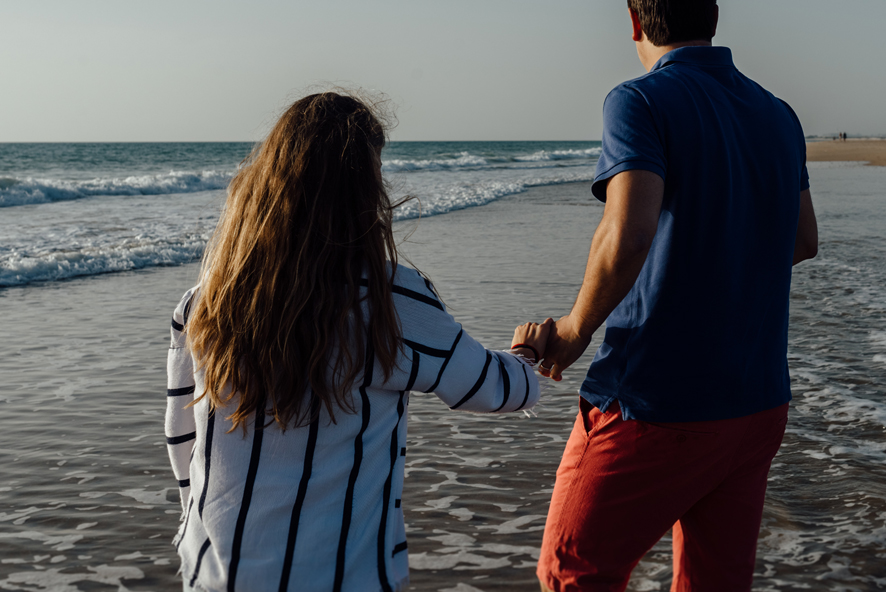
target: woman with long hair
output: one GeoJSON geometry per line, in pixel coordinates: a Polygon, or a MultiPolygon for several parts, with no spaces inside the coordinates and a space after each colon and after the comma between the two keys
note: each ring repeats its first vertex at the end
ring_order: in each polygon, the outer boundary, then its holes
{"type": "Polygon", "coordinates": [[[287,110],[230,183],[226,207],[204,257],[200,284],[187,292],[174,312],[168,365],[167,442],[183,505],[182,522],[176,539],[186,590],[403,591],[409,578],[402,500],[409,391],[433,392],[454,410],[501,413],[532,407],[538,399],[540,386],[529,362],[542,353],[551,322],[518,326],[510,352],[485,350],[447,312],[430,282],[415,270],[398,264],[392,229],[392,206],[382,178],[380,157],[386,129],[370,108],[356,98],[329,92],[304,97],[287,110]]]}

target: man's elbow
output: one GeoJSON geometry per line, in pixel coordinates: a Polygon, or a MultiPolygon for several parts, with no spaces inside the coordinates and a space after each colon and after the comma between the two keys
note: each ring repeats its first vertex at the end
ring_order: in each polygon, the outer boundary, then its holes
{"type": "Polygon", "coordinates": [[[811,259],[816,257],[818,253],[818,242],[817,237],[808,243],[806,249],[806,259],[811,259]]]}
{"type": "Polygon", "coordinates": [[[618,251],[623,257],[631,259],[641,257],[645,259],[652,245],[656,232],[655,228],[649,229],[635,229],[621,234],[618,238],[618,251]]]}
{"type": "Polygon", "coordinates": [[[818,237],[817,236],[803,237],[798,237],[795,247],[793,262],[794,265],[803,261],[811,259],[817,256],[818,250],[818,237]]]}
{"type": "Polygon", "coordinates": [[[800,207],[793,263],[796,264],[802,261],[813,258],[817,255],[818,249],[818,228],[809,188],[800,193],[800,207]]]}

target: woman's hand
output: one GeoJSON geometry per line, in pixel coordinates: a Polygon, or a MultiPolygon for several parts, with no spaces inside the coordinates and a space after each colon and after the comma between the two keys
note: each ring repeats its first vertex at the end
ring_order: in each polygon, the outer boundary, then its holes
{"type": "Polygon", "coordinates": [[[522,355],[527,358],[537,362],[544,357],[545,350],[549,334],[554,322],[552,318],[548,318],[541,324],[531,322],[518,326],[515,330],[511,348],[519,350],[522,355]],[[514,347],[518,345],[524,345],[529,347],[514,347]]]}

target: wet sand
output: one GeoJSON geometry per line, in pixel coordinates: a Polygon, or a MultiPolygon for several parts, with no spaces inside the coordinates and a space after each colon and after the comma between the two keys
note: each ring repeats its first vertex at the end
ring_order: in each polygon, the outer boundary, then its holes
{"type": "MultiPolygon", "coordinates": [[[[181,590],[177,558],[171,543],[181,513],[163,439],[164,373],[170,311],[198,275],[194,265],[156,268],[0,290],[6,340],[0,340],[0,466],[0,590],[181,590]]],[[[797,268],[793,280],[790,358],[794,395],[788,432],[772,471],[758,550],[755,590],[872,590],[882,588],[886,520],[886,308],[882,209],[886,168],[812,164],[811,171],[822,240],[820,257],[797,268]]],[[[407,476],[404,494],[413,591],[420,592],[537,592],[534,568],[556,469],[577,408],[577,389],[600,337],[596,336],[584,359],[545,393],[537,417],[452,413],[435,396],[414,394],[410,401],[407,476]]],[[[401,251],[431,277],[450,310],[472,335],[489,347],[507,348],[515,324],[567,312],[577,294],[592,234],[604,208],[591,196],[587,182],[537,188],[489,204],[422,220],[401,251]]],[[[671,571],[668,535],[638,564],[629,591],[668,590],[671,571]]],[[[396,224],[401,238],[417,225],[409,221],[396,224]]]]}
{"type": "Polygon", "coordinates": [[[886,139],[850,139],[845,141],[824,141],[807,143],[807,160],[813,162],[823,162],[827,161],[838,162],[843,161],[864,162],[871,166],[886,166],[886,139]]]}

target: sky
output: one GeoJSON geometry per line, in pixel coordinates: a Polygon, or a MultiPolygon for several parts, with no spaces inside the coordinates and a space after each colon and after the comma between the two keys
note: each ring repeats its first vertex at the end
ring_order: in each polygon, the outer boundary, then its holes
{"type": "MultiPolygon", "coordinates": [[[[334,85],[386,95],[399,122],[390,137],[394,140],[599,140],[603,99],[616,84],[645,73],[637,58],[625,0],[245,0],[153,0],[144,3],[131,0],[9,0],[0,9],[0,142],[71,141],[250,141],[260,139],[285,107],[304,94],[334,85]]],[[[720,0],[720,25],[714,44],[731,47],[737,68],[795,107],[807,134],[886,135],[886,31],[886,0],[720,0]]]]}

